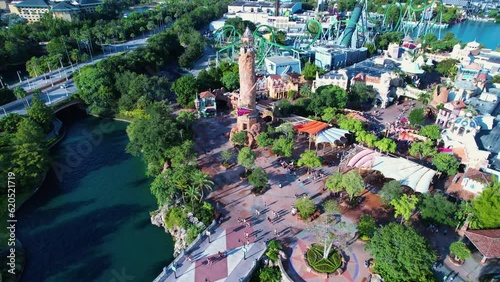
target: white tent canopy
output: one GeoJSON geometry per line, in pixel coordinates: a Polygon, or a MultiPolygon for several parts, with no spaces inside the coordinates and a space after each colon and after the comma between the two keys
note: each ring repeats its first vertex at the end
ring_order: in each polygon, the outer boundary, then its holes
{"type": "Polygon", "coordinates": [[[336,128],[330,128],[322,131],[317,134],[316,143],[316,144],[323,143],[333,143],[336,141],[338,141],[347,134],[349,133],[349,131],[336,128]]]}
{"type": "Polygon", "coordinates": [[[383,156],[376,156],[372,168],[374,170],[380,171],[386,178],[392,178],[413,189],[414,191],[422,193],[427,193],[436,171],[423,166],[403,158],[395,158],[383,156]]]}

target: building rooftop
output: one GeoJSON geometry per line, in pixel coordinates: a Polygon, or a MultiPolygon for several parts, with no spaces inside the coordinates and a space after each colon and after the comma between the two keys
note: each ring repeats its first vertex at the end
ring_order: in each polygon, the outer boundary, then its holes
{"type": "Polygon", "coordinates": [[[492,130],[488,131],[481,131],[475,136],[478,147],[482,150],[486,150],[492,153],[491,155],[490,162],[491,167],[496,169],[500,169],[500,160],[496,157],[500,151],[500,142],[497,141],[500,140],[500,123],[496,123],[492,130]]]}
{"type": "Polygon", "coordinates": [[[499,100],[492,102],[494,101],[487,101],[481,100],[477,97],[472,97],[467,101],[467,105],[468,104],[474,107],[474,108],[479,114],[484,115],[490,114],[491,115],[495,110],[498,105],[499,100]]]}
{"type": "Polygon", "coordinates": [[[58,3],[53,6],[52,6],[51,10],[54,11],[61,11],[59,12],[68,11],[77,11],[79,10],[78,7],[76,7],[67,2],[63,1],[58,3]]]}
{"type": "MultiPolygon", "coordinates": [[[[235,1],[228,5],[231,6],[238,6],[243,7],[243,6],[247,7],[266,8],[275,8],[275,4],[274,2],[262,1],[235,1]]],[[[280,0],[280,8],[291,8],[298,3],[294,2],[281,2],[280,0]]]]}
{"type": "Polygon", "coordinates": [[[500,229],[490,229],[486,230],[471,230],[465,231],[465,235],[474,245],[480,252],[484,257],[489,258],[500,258],[500,229]]]}
{"type": "Polygon", "coordinates": [[[77,0],[78,5],[83,6],[89,6],[101,4],[103,2],[100,0],[77,0]]]}
{"type": "Polygon", "coordinates": [[[391,60],[384,60],[384,64],[382,65],[375,64],[374,61],[375,58],[371,58],[364,61],[355,64],[346,68],[345,69],[349,77],[353,77],[358,74],[362,72],[368,76],[376,77],[380,77],[384,73],[390,73],[396,70],[400,70],[398,64],[391,60]]]}
{"type": "Polygon", "coordinates": [[[266,60],[268,60],[276,64],[280,64],[295,63],[299,62],[298,60],[293,58],[294,57],[286,56],[273,56],[265,59],[266,60]]]}
{"type": "Polygon", "coordinates": [[[49,6],[47,2],[43,0],[26,0],[22,2],[14,5],[17,7],[25,7],[42,8],[48,8],[49,6]]]}
{"type": "Polygon", "coordinates": [[[469,81],[455,80],[454,85],[455,87],[459,89],[463,89],[467,91],[475,91],[477,87],[478,86],[475,86],[473,82],[469,81]]]}
{"type": "Polygon", "coordinates": [[[336,71],[332,71],[328,73],[319,77],[322,79],[339,79],[337,80],[344,79],[344,74],[343,74],[336,71]]]}

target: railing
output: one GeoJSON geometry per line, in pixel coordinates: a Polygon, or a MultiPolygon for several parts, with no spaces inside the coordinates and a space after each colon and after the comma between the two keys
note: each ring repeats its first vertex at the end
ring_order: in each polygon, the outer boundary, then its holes
{"type": "Polygon", "coordinates": [[[282,280],[280,281],[287,282],[294,282],[294,280],[290,278],[288,274],[284,268],[281,259],[279,259],[278,262],[279,268],[282,274],[282,280]]]}
{"type": "Polygon", "coordinates": [[[172,268],[172,266],[176,265],[181,258],[184,257],[185,253],[190,251],[194,246],[199,244],[205,237],[203,234],[205,234],[207,230],[212,230],[215,226],[217,222],[216,220],[212,220],[214,221],[208,227],[198,234],[197,238],[192,242],[176,257],[174,259],[168,266],[164,267],[161,273],[155,278],[154,282],[160,282],[163,277],[167,276],[167,275],[172,268]]]}

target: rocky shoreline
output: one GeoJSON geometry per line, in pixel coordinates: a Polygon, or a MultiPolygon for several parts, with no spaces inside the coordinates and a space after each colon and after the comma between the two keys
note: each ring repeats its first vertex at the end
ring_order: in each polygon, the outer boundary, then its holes
{"type": "Polygon", "coordinates": [[[151,223],[156,226],[164,228],[165,232],[169,233],[172,237],[174,242],[174,251],[173,256],[175,257],[181,253],[188,245],[187,240],[187,230],[183,228],[179,227],[167,228],[165,225],[165,220],[164,216],[169,207],[164,206],[156,211],[151,215],[151,223]]]}

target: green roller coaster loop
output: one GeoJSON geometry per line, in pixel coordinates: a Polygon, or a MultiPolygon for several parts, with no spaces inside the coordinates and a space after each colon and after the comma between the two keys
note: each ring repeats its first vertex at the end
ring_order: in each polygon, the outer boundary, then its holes
{"type": "Polygon", "coordinates": [[[401,3],[397,2],[394,2],[387,6],[386,11],[384,15],[384,19],[382,23],[382,28],[387,31],[394,31],[398,29],[403,17],[403,8],[401,3]],[[397,22],[390,27],[390,29],[385,29],[385,27],[389,25],[389,23],[385,21],[388,19],[388,14],[390,11],[394,6],[397,6],[399,9],[399,17],[397,22]]]}
{"type": "Polygon", "coordinates": [[[415,0],[410,0],[409,7],[412,11],[416,12],[420,12],[423,11],[428,8],[432,6],[435,2],[435,0],[431,0],[433,1],[427,5],[422,7],[423,8],[415,8],[413,4],[413,1],[415,0]]]}

